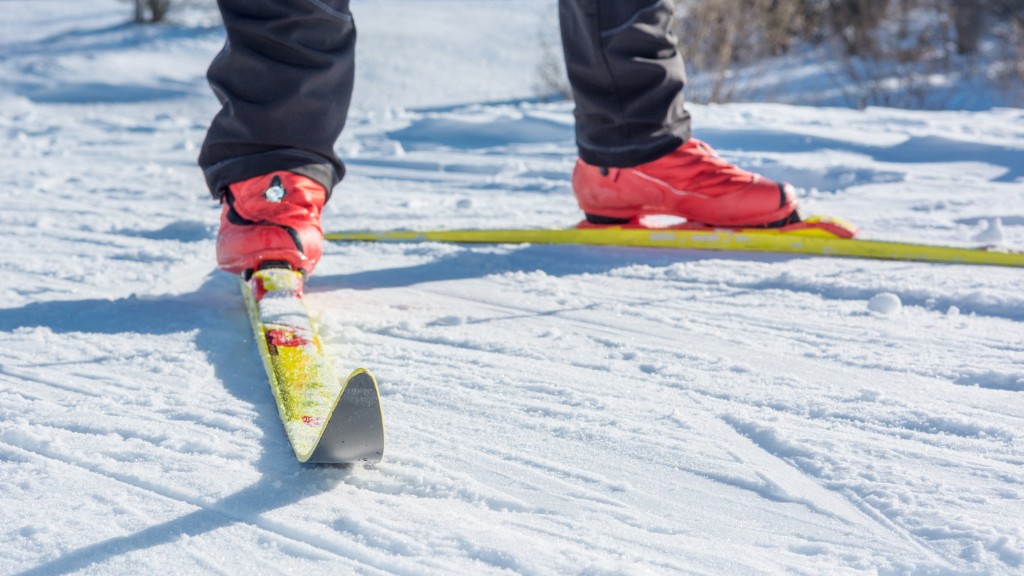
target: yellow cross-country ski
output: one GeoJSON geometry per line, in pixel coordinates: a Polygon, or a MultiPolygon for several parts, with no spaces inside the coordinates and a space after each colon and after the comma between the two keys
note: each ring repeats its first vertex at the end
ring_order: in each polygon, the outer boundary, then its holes
{"type": "Polygon", "coordinates": [[[381,461],[384,448],[384,431],[379,393],[375,379],[366,369],[355,370],[344,382],[338,378],[311,321],[302,296],[303,279],[300,274],[289,269],[270,268],[255,272],[248,280],[242,279],[242,289],[256,340],[287,436],[299,461],[311,463],[372,463],[381,461]]]}
{"type": "Polygon", "coordinates": [[[564,244],[776,253],[891,260],[1024,267],[1024,253],[991,247],[967,248],[914,243],[856,239],[857,228],[838,218],[812,217],[800,223],[779,228],[719,228],[697,225],[654,227],[641,224],[625,226],[583,226],[566,229],[494,229],[395,231],[351,231],[326,234],[325,239],[333,241],[393,241],[404,242],[427,241],[453,243],[526,244],[564,244]]]}

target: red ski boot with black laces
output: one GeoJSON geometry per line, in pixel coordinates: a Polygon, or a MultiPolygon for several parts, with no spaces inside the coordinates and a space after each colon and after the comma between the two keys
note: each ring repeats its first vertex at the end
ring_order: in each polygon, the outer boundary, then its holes
{"type": "Polygon", "coordinates": [[[695,139],[691,139],[678,149],[654,161],[628,168],[604,168],[578,160],[571,180],[575,195],[590,224],[628,224],[648,215],[670,215],[684,218],[690,222],[723,227],[779,227],[799,222],[795,192],[789,184],[775,182],[757,174],[743,170],[722,159],[707,144],[695,139]]]}
{"type": "Polygon", "coordinates": [[[223,206],[217,244],[217,257],[220,268],[228,272],[247,275],[266,266],[288,266],[307,275],[312,273],[321,256],[323,236],[320,219],[327,194],[324,187],[312,179],[288,171],[276,171],[230,185],[222,200],[223,206]]]}

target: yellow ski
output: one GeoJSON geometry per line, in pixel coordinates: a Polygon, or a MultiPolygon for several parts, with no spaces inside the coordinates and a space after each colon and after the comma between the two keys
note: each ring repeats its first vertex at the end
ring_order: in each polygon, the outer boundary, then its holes
{"type": "Polygon", "coordinates": [[[373,376],[364,369],[357,369],[343,382],[338,378],[310,319],[302,298],[302,276],[289,269],[266,269],[255,272],[250,279],[242,281],[242,289],[257,344],[287,436],[298,460],[311,463],[370,463],[380,461],[384,447],[384,434],[379,392],[373,376]]]}
{"type": "Polygon", "coordinates": [[[969,248],[839,237],[827,230],[812,227],[793,230],[766,229],[654,228],[609,226],[599,228],[533,229],[426,230],[422,231],[354,231],[330,233],[324,237],[332,241],[403,242],[426,241],[451,243],[528,244],[566,244],[776,253],[909,261],[1024,267],[1024,253],[987,247],[969,248]]]}

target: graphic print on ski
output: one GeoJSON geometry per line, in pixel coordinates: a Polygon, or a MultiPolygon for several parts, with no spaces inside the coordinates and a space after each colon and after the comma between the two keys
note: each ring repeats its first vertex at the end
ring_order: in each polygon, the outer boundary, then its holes
{"type": "Polygon", "coordinates": [[[366,369],[357,369],[343,382],[337,377],[330,359],[324,351],[319,335],[313,326],[303,300],[301,275],[289,269],[271,268],[255,272],[249,280],[242,279],[241,286],[254,335],[286,433],[297,459],[304,463],[331,463],[346,464],[379,462],[382,458],[385,440],[379,392],[375,379],[366,369]]]}
{"type": "Polygon", "coordinates": [[[813,256],[862,258],[869,259],[1024,267],[1024,252],[987,247],[957,247],[905,242],[880,241],[856,238],[857,228],[841,218],[809,217],[801,223],[780,228],[721,228],[687,224],[665,227],[649,226],[642,222],[627,226],[584,226],[562,229],[510,229],[347,231],[325,234],[324,240],[346,242],[407,242],[426,241],[451,243],[510,244],[562,244],[792,254],[813,256]]]}

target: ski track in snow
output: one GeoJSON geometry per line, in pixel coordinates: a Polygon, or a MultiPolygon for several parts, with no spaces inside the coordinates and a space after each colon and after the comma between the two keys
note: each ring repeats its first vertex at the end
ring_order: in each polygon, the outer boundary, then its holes
{"type": "MultiPolygon", "coordinates": [[[[121,2],[6,1],[19,16],[0,24],[0,132],[7,142],[0,164],[8,191],[0,218],[0,344],[0,574],[276,573],[439,574],[897,573],[1014,574],[1024,569],[1024,299],[1020,270],[762,255],[561,246],[453,246],[433,244],[331,244],[306,296],[340,370],[370,367],[380,380],[389,440],[383,463],[370,467],[301,466],[291,454],[257,355],[235,280],[213,269],[217,206],[206,195],[194,159],[214,105],[201,76],[222,38],[208,10],[189,13],[188,24],[166,29],[123,26],[121,2]],[[158,52],[180,66],[144,62],[158,52]],[[883,293],[890,307],[868,304],[883,293]]],[[[730,159],[797,184],[808,211],[842,215],[860,224],[866,237],[966,245],[992,241],[1024,247],[1024,111],[922,112],[738,104],[692,108],[700,135],[730,159]]],[[[422,76],[423,93],[409,92],[371,53],[365,59],[363,92],[380,85],[381,101],[360,100],[338,147],[350,170],[325,212],[326,229],[565,226],[579,218],[567,180],[574,161],[571,103],[531,101],[495,76],[473,81],[477,63],[461,63],[447,89],[422,76]]],[[[550,14],[552,2],[510,1],[473,9],[457,0],[445,0],[484,35],[517,21],[521,44],[535,43],[533,23],[550,14]]],[[[420,26],[450,35],[456,22],[407,0],[380,0],[379,12],[364,1],[361,33],[370,47],[401,46],[389,15],[413,11],[420,26]]],[[[533,52],[503,55],[511,76],[530,77],[533,52]]],[[[434,41],[426,32],[405,48],[419,51],[434,41]]]]}

